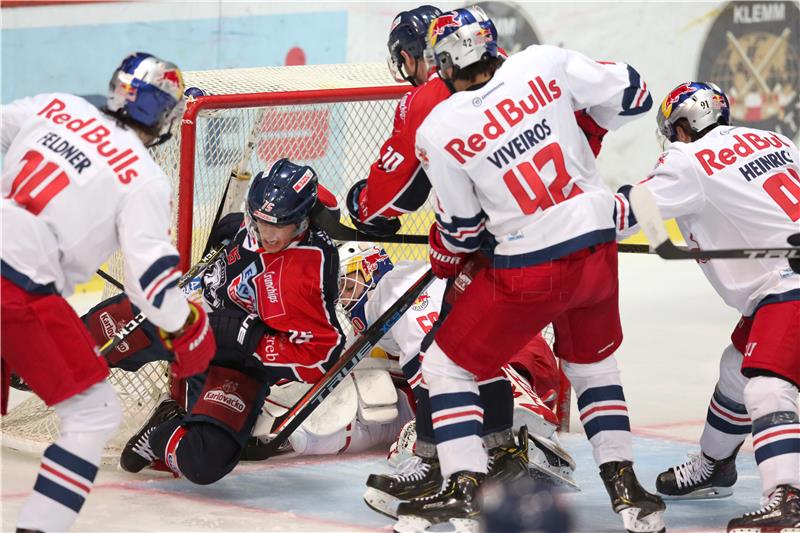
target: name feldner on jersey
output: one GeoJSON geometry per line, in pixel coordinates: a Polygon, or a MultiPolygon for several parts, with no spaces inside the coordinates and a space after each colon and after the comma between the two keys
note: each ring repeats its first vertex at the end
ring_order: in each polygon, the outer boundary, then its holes
{"type": "Polygon", "coordinates": [[[495,240],[495,267],[506,268],[538,264],[596,244],[614,241],[613,195],[601,181],[589,143],[574,117],[575,110],[584,109],[604,129],[615,129],[646,112],[653,102],[637,71],[623,63],[598,63],[576,52],[555,47],[534,45],[508,58],[488,83],[475,90],[457,92],[436,106],[416,133],[417,158],[422,162],[437,194],[437,222],[445,245],[453,252],[470,252],[495,240]]]}
{"type": "MultiPolygon", "coordinates": [[[[787,247],[786,237],[800,230],[800,172],[797,147],[785,136],[772,132],[742,127],[717,127],[697,141],[690,143],[674,142],[659,158],[655,167],[642,183],[652,192],[665,218],[674,217],[689,247],[704,249],[771,247],[787,247]]],[[[765,297],[795,291],[800,293],[800,277],[789,268],[786,259],[746,259],[716,260],[700,262],[703,272],[727,304],[735,308],[745,316],[750,316],[765,297]]],[[[622,234],[630,233],[637,228],[632,226],[622,234]]],[[[623,220],[623,226],[633,221],[623,220]]]]}
{"type": "Polygon", "coordinates": [[[178,255],[169,238],[171,188],[168,178],[154,161],[135,132],[120,125],[83,99],[71,94],[40,94],[2,106],[2,151],[4,155],[2,181],[2,276],[32,292],[54,290],[65,296],[71,294],[76,284],[86,281],[118,247],[122,247],[125,263],[126,291],[132,300],[155,324],[168,331],[177,331],[184,323],[190,309],[176,285],[181,274],[177,267],[178,255]]]}

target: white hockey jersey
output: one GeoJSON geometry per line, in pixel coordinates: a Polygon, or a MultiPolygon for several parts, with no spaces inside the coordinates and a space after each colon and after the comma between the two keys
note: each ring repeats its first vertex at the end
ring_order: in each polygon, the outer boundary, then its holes
{"type": "Polygon", "coordinates": [[[613,130],[645,113],[653,103],[645,84],[633,68],[623,63],[598,63],[574,51],[548,46],[534,45],[508,58],[488,83],[476,90],[457,92],[436,106],[418,130],[416,140],[417,154],[433,185],[438,201],[437,220],[445,245],[454,252],[468,252],[478,249],[487,238],[496,240],[495,267],[506,268],[536,264],[558,258],[591,245],[614,240],[613,197],[598,174],[593,153],[573,114],[584,108],[601,127],[613,130]]]}
{"type": "Polygon", "coordinates": [[[2,211],[2,276],[30,291],[53,289],[65,296],[71,294],[76,284],[86,281],[119,246],[124,251],[126,291],[132,300],[153,323],[168,331],[180,330],[190,310],[177,285],[180,275],[177,252],[170,242],[171,211],[171,189],[169,181],[134,131],[121,126],[82,98],[70,94],[53,93],[17,100],[0,108],[3,123],[1,146],[4,155],[0,207],[2,211]]]}
{"type": "MultiPolygon", "coordinates": [[[[376,345],[388,353],[399,357],[401,367],[419,353],[422,340],[438,319],[446,286],[446,280],[436,278],[401,318],[376,345]]],[[[428,267],[427,263],[421,262],[400,261],[383,277],[374,290],[365,306],[365,313],[368,324],[372,323],[404,294],[424,273],[428,267]]]]}
{"type": "MultiPolygon", "coordinates": [[[[797,147],[785,136],[772,132],[742,127],[720,126],[693,143],[674,142],[659,158],[654,168],[642,183],[652,192],[664,218],[674,218],[691,248],[714,249],[788,246],[786,239],[790,234],[800,232],[800,170],[797,147]]],[[[796,291],[795,299],[800,299],[800,277],[790,269],[786,259],[714,259],[699,263],[703,272],[726,303],[748,317],[765,297],[796,291]]],[[[621,237],[635,232],[638,228],[634,218],[622,217],[621,237]]]]}

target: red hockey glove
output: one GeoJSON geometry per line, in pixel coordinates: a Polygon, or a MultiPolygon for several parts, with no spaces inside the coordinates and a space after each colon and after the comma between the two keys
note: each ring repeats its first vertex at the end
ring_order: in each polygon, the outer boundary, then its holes
{"type": "Polygon", "coordinates": [[[490,266],[491,261],[487,255],[480,250],[469,255],[464,262],[454,281],[446,291],[444,295],[444,301],[448,304],[452,306],[455,302],[464,292],[473,279],[484,269],[490,266]]]}
{"type": "Polygon", "coordinates": [[[209,322],[206,312],[197,304],[189,300],[190,309],[190,316],[185,327],[175,335],[159,329],[162,340],[167,348],[174,352],[175,358],[171,366],[171,371],[174,377],[185,378],[205,371],[216,352],[216,345],[214,335],[209,326],[209,322]]]}
{"type": "Polygon", "coordinates": [[[595,157],[597,157],[601,150],[602,141],[607,130],[598,125],[592,117],[584,110],[575,111],[575,117],[579,126],[584,133],[589,143],[591,149],[595,157]]]}
{"type": "Polygon", "coordinates": [[[460,272],[463,261],[468,254],[464,253],[456,253],[452,252],[445,247],[436,223],[432,223],[429,233],[429,242],[430,250],[429,254],[431,267],[435,276],[442,278],[451,278],[456,276],[460,272]]]}

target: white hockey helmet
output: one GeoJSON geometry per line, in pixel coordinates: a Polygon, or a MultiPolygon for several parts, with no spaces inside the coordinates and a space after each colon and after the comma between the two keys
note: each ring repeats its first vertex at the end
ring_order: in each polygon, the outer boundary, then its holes
{"type": "Polygon", "coordinates": [[[668,142],[675,142],[677,138],[675,124],[681,119],[686,119],[690,128],[697,133],[717,124],[726,125],[730,124],[730,106],[726,96],[719,86],[710,82],[688,82],[675,87],[665,98],[660,105],[657,117],[658,131],[668,142]]]}
{"type": "Polygon", "coordinates": [[[430,23],[427,40],[429,53],[432,54],[440,73],[444,77],[447,70],[451,69],[454,76],[461,69],[483,60],[498,57],[497,31],[492,21],[480,7],[475,6],[468,8],[462,8],[442,14],[430,23]]]}
{"type": "Polygon", "coordinates": [[[339,246],[340,269],[339,286],[339,303],[345,310],[358,331],[365,329],[367,325],[364,307],[367,301],[369,292],[376,287],[379,280],[394,266],[387,252],[379,245],[375,243],[350,241],[339,246]]]}

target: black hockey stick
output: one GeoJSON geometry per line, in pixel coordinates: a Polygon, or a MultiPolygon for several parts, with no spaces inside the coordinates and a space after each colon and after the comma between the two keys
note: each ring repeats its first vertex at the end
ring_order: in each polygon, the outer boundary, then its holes
{"type": "MultiPolygon", "coordinates": [[[[386,243],[419,244],[428,245],[428,235],[399,234],[384,236],[375,236],[357,230],[341,223],[332,211],[327,209],[318,202],[314,207],[311,216],[313,224],[324,231],[333,239],[339,241],[368,241],[386,243]]],[[[618,245],[620,253],[651,253],[649,246],[642,244],[626,244],[622,243],[618,245]]]]}
{"type": "MultiPolygon", "coordinates": [[[[780,248],[756,248],[705,250],[692,250],[679,248],[672,243],[664,226],[660,211],[652,194],[647,187],[639,185],[632,188],[630,192],[630,200],[634,215],[641,226],[643,231],[657,254],[664,259],[671,260],[742,259],[787,259],[794,270],[800,273],[800,246],[780,248]]],[[[800,242],[800,234],[794,234],[788,237],[790,243],[800,242]]]]}
{"type": "Polygon", "coordinates": [[[287,439],[333,391],[336,387],[372,349],[385,334],[402,316],[434,279],[433,271],[429,268],[404,294],[356,339],[354,343],[343,352],[338,360],[331,368],[294,406],[283,421],[273,439],[261,446],[249,449],[247,459],[252,461],[268,459],[273,456],[287,439]]]}
{"type": "MultiPolygon", "coordinates": [[[[134,331],[146,321],[146,317],[143,313],[139,313],[114,333],[104,345],[100,349],[100,354],[105,357],[110,353],[134,331]]],[[[201,273],[222,254],[227,244],[227,240],[213,249],[207,254],[186,273],[178,280],[178,286],[183,287],[192,279],[201,273]]],[[[98,274],[109,283],[124,291],[123,284],[105,272],[98,270],[98,274]]]]}

